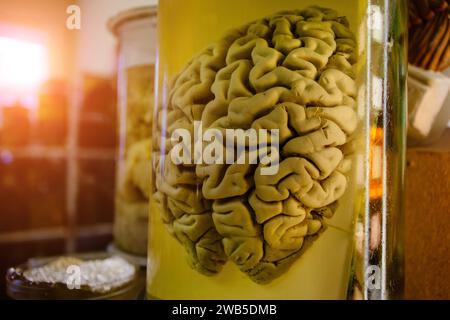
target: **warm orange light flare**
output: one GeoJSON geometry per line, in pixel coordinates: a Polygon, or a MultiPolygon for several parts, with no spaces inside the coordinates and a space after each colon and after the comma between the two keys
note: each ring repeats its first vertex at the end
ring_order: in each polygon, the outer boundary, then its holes
{"type": "Polygon", "coordinates": [[[42,44],[5,37],[0,37],[0,87],[14,89],[29,89],[38,87],[47,77],[48,70],[47,53],[46,49],[42,44]]]}

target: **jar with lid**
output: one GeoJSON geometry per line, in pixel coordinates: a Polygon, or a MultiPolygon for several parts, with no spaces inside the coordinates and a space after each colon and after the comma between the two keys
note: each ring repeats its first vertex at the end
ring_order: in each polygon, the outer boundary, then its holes
{"type": "Polygon", "coordinates": [[[154,72],[156,56],[156,7],[140,7],[120,13],[109,21],[109,27],[117,37],[119,42],[118,57],[118,114],[119,150],[117,166],[114,231],[115,245],[119,250],[138,256],[146,256],[147,249],[148,202],[150,191],[150,175],[151,135],[154,92],[154,72]]]}
{"type": "Polygon", "coordinates": [[[159,7],[157,89],[153,135],[147,296],[152,299],[384,299],[400,297],[402,285],[402,200],[405,140],[406,1],[262,0],[257,3],[250,0],[160,0],[159,7]]]}

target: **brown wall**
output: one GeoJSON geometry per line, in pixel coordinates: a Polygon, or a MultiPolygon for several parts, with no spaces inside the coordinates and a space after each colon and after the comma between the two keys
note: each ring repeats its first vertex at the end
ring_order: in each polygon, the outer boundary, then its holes
{"type": "Polygon", "coordinates": [[[406,239],[405,247],[406,299],[450,299],[450,130],[449,128],[437,147],[425,149],[409,149],[407,155],[406,186],[406,239]]]}

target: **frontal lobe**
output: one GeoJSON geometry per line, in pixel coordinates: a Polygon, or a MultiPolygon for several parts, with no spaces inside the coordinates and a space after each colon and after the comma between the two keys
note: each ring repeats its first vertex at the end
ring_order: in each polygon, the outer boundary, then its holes
{"type": "MultiPolygon", "coordinates": [[[[345,18],[328,9],[314,7],[304,10],[283,12],[251,23],[234,31],[193,59],[175,81],[171,90],[171,98],[163,116],[170,120],[166,135],[158,138],[162,147],[156,150],[160,156],[156,166],[156,193],[160,203],[164,222],[177,239],[184,244],[194,268],[206,274],[218,273],[226,260],[232,261],[255,282],[267,283],[287,271],[292,263],[306,250],[325,228],[325,218],[331,217],[347,187],[346,173],[350,164],[344,148],[356,130],[358,122],[355,110],[356,88],[353,67],[356,61],[356,43],[345,18]],[[175,165],[167,162],[168,154],[173,146],[169,140],[174,129],[183,128],[193,133],[194,121],[201,121],[204,130],[215,129],[223,132],[227,129],[279,129],[279,168],[274,175],[263,175],[264,164],[219,164],[175,165]],[[198,246],[207,242],[207,248],[198,246]]],[[[252,145],[254,151],[268,146],[258,143],[252,145]]]]}

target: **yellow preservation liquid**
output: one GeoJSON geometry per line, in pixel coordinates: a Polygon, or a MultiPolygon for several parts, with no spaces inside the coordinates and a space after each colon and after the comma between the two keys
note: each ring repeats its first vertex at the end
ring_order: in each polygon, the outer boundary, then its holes
{"type": "MultiPolygon", "coordinates": [[[[365,107],[360,96],[365,80],[366,1],[304,0],[189,0],[161,0],[159,6],[158,103],[156,131],[160,133],[153,144],[157,146],[153,153],[153,195],[150,200],[147,296],[152,299],[346,299],[351,275],[356,216],[363,205],[364,179],[363,120],[365,107]],[[251,128],[265,125],[280,128],[283,149],[280,170],[272,179],[258,176],[258,169],[247,169],[239,181],[227,182],[230,176],[217,174],[214,165],[170,163],[170,152],[173,144],[164,142],[178,126],[191,130],[195,120],[203,121],[203,128],[251,128]],[[239,108],[240,94],[249,99],[260,94],[259,103],[263,104],[279,93],[276,108],[272,106],[249,116],[244,106],[239,108]],[[329,84],[324,69],[345,97],[336,98],[334,89],[327,90],[330,99],[325,99],[314,83],[329,84]],[[272,68],[279,68],[279,72],[257,78],[259,60],[269,65],[271,53],[277,60],[272,68]],[[225,50],[224,58],[207,62],[216,73],[197,72],[196,66],[215,54],[217,50],[225,50]],[[323,119],[309,129],[300,126],[294,129],[303,109],[306,119],[323,119]],[[261,37],[250,54],[245,48],[252,45],[245,36],[246,32],[261,37]],[[283,220],[278,223],[269,219],[277,207],[283,220]],[[191,92],[193,84],[203,84],[202,95],[191,92]],[[248,60],[254,71],[236,71],[240,67],[244,68],[248,60]],[[289,54],[300,47],[308,47],[309,52],[300,50],[288,60],[289,54]],[[330,129],[334,125],[324,125],[324,121],[337,122],[336,132],[330,129]],[[258,19],[267,19],[252,27],[243,27],[258,19]],[[328,43],[334,51],[323,60],[327,47],[328,43]],[[213,187],[209,188],[214,174],[220,175],[213,187]],[[333,107],[343,107],[335,114],[327,113],[333,107]],[[285,167],[293,172],[279,178],[285,167]],[[314,30],[329,27],[329,34],[314,30]],[[302,11],[311,6],[327,8],[302,11]],[[304,151],[309,140],[313,150],[304,151]],[[313,21],[334,21],[319,25],[313,21]],[[339,140],[337,132],[343,132],[345,137],[339,140]],[[321,145],[320,139],[332,139],[321,145]],[[216,47],[201,51],[218,42],[216,47]],[[282,73],[289,68],[288,77],[282,73]],[[223,93],[225,97],[220,101],[218,97],[223,93]],[[228,33],[230,38],[221,43],[228,33]],[[289,96],[294,89],[297,95],[289,96]],[[258,44],[265,48],[258,51],[258,44]],[[281,17],[273,16],[281,11],[281,17]]],[[[217,171],[229,169],[232,165],[223,165],[217,171]]],[[[245,107],[252,111],[253,104],[249,102],[245,107]]]]}

